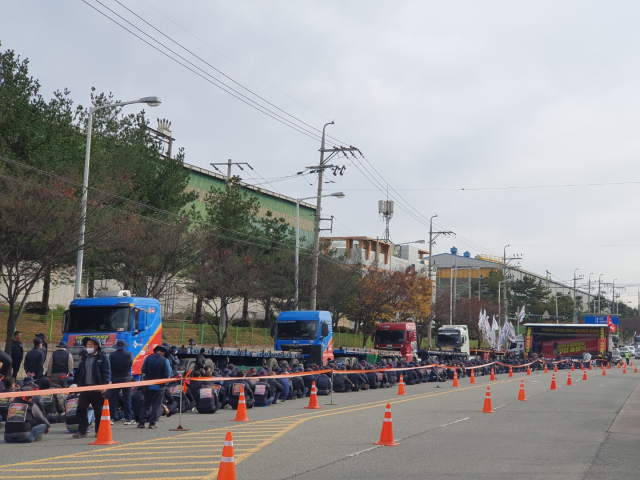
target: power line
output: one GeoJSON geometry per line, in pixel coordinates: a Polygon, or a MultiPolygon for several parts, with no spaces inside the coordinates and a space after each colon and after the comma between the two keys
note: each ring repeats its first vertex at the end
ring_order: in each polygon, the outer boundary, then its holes
{"type": "MultiPolygon", "coordinates": [[[[294,124],[290,121],[285,119],[265,107],[250,99],[245,100],[242,94],[237,95],[233,93],[233,89],[203,70],[198,67],[193,67],[204,72],[204,75],[178,60],[129,29],[111,17],[94,6],[88,3],[86,0],[81,1],[102,15],[160,53],[198,76],[204,80],[258,111],[292,129],[317,141],[321,140],[319,135],[309,132],[304,128],[294,124]]],[[[151,38],[157,43],[162,44],[143,32],[143,33],[151,38]]],[[[175,54],[180,58],[184,58],[177,54],[175,54]]],[[[193,64],[187,60],[184,60],[188,63],[193,64]]],[[[134,26],[135,29],[141,30],[134,26]]]]}

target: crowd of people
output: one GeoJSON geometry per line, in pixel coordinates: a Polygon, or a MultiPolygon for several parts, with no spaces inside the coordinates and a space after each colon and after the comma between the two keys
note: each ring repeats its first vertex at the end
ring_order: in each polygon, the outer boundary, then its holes
{"type": "MultiPolygon", "coordinates": [[[[454,378],[454,371],[460,379],[469,376],[474,369],[474,376],[508,373],[509,368],[524,367],[530,360],[509,354],[498,362],[496,357],[486,360],[475,358],[465,359],[428,357],[425,361],[406,361],[348,364],[331,361],[325,366],[310,364],[305,367],[284,363],[272,370],[265,367],[241,369],[231,364],[219,369],[207,365],[203,348],[197,356],[194,369],[185,379],[177,355],[178,349],[165,343],[154,348],[153,354],[146,357],[141,370],[143,380],[166,380],[160,384],[136,385],[132,371],[134,359],[124,340],[117,340],[114,352],[105,354],[98,338],[86,337],[81,341],[84,347],[78,366],[74,371],[73,359],[64,342],[58,343],[45,370],[47,344],[39,334],[33,341],[34,347],[24,358],[25,379],[15,380],[22,361],[21,333],[16,331],[12,348],[12,362],[2,362],[0,392],[16,392],[16,397],[0,398],[0,420],[4,428],[4,440],[9,443],[27,443],[41,440],[53,423],[63,423],[74,438],[86,438],[93,424],[97,438],[104,400],[109,399],[111,423],[123,420],[124,425],[135,425],[139,428],[155,429],[160,416],[170,417],[181,411],[212,415],[221,409],[237,409],[241,394],[245,396],[246,408],[273,406],[309,396],[314,381],[319,395],[325,395],[395,387],[402,375],[404,384],[409,386],[428,382],[445,382],[454,378]],[[96,386],[93,390],[77,393],[56,393],[61,387],[96,386]],[[100,388],[109,384],[129,384],[119,388],[100,388]],[[19,392],[38,391],[38,395],[21,396],[19,392]]],[[[554,366],[549,360],[531,363],[532,370],[554,366]]],[[[560,363],[558,368],[570,368],[570,363],[560,363]]]]}

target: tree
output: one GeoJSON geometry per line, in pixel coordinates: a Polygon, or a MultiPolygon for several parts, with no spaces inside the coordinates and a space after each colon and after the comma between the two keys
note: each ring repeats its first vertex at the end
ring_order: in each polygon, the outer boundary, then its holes
{"type": "Polygon", "coordinates": [[[224,346],[228,332],[234,318],[229,316],[229,307],[239,302],[244,298],[251,295],[257,279],[257,271],[253,268],[252,259],[249,255],[231,248],[223,247],[212,241],[205,250],[202,260],[194,269],[192,273],[193,284],[189,289],[199,297],[207,308],[202,310],[202,315],[215,332],[220,347],[224,346]]]}
{"type": "MultiPolygon", "coordinates": [[[[6,351],[10,349],[12,337],[28,297],[32,292],[38,281],[42,280],[47,272],[67,265],[77,252],[79,227],[82,220],[80,214],[80,200],[73,185],[58,178],[41,178],[6,169],[0,169],[0,265],[1,297],[8,303],[9,311],[6,333],[6,351]]],[[[113,202],[113,195],[93,196],[87,207],[85,244],[108,246],[119,233],[126,219],[122,217],[111,218],[107,209],[113,202]]]]}

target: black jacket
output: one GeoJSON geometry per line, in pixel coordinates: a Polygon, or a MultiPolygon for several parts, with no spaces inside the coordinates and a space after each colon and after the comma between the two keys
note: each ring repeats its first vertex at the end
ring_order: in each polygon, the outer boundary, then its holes
{"type": "Polygon", "coordinates": [[[46,357],[44,351],[40,348],[34,348],[26,354],[24,361],[24,369],[26,373],[35,373],[35,379],[38,379],[43,376],[44,372],[43,369],[46,357]]]}
{"type": "Polygon", "coordinates": [[[326,391],[330,392],[332,387],[331,379],[326,375],[322,374],[317,377],[316,382],[316,386],[319,391],[326,391]]]}
{"type": "Polygon", "coordinates": [[[13,361],[16,365],[20,365],[24,357],[24,350],[22,342],[18,341],[12,340],[11,351],[11,357],[13,361]]]}
{"type": "MultiPolygon", "coordinates": [[[[95,355],[95,359],[93,362],[93,366],[92,379],[93,385],[103,385],[111,383],[111,375],[109,359],[105,353],[100,350],[95,355]]],[[[85,382],[86,370],[86,362],[87,354],[81,357],[75,377],[75,381],[78,386],[87,386],[85,382]]]]}
{"type": "Polygon", "coordinates": [[[303,392],[305,387],[304,383],[301,377],[294,376],[289,379],[291,383],[291,387],[293,391],[296,391],[303,392]]]}
{"type": "Polygon", "coordinates": [[[130,382],[132,381],[132,366],[134,361],[132,353],[124,350],[116,350],[109,354],[109,360],[112,378],[113,383],[130,382]]]}

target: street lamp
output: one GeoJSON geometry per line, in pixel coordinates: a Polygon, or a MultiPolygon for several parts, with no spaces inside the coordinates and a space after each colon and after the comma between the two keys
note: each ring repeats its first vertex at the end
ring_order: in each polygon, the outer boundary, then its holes
{"type": "Polygon", "coordinates": [[[314,196],[296,199],[296,234],[295,257],[295,311],[299,310],[298,304],[299,296],[299,225],[299,210],[300,202],[305,200],[322,198],[325,197],[336,197],[340,199],[346,198],[344,192],[336,192],[328,195],[314,196]]]}
{"type": "Polygon", "coordinates": [[[81,207],[81,221],[79,235],[79,245],[77,257],[77,261],[75,287],[74,297],[79,299],[81,290],[84,247],[84,239],[86,219],[86,213],[90,157],[92,126],[92,119],[95,112],[102,109],[111,108],[140,103],[144,103],[151,107],[155,107],[161,105],[161,99],[156,96],[148,96],[135,100],[123,102],[118,102],[110,104],[92,107],[89,110],[89,115],[87,125],[87,134],[85,160],[83,183],[83,191],[81,207]]]}

